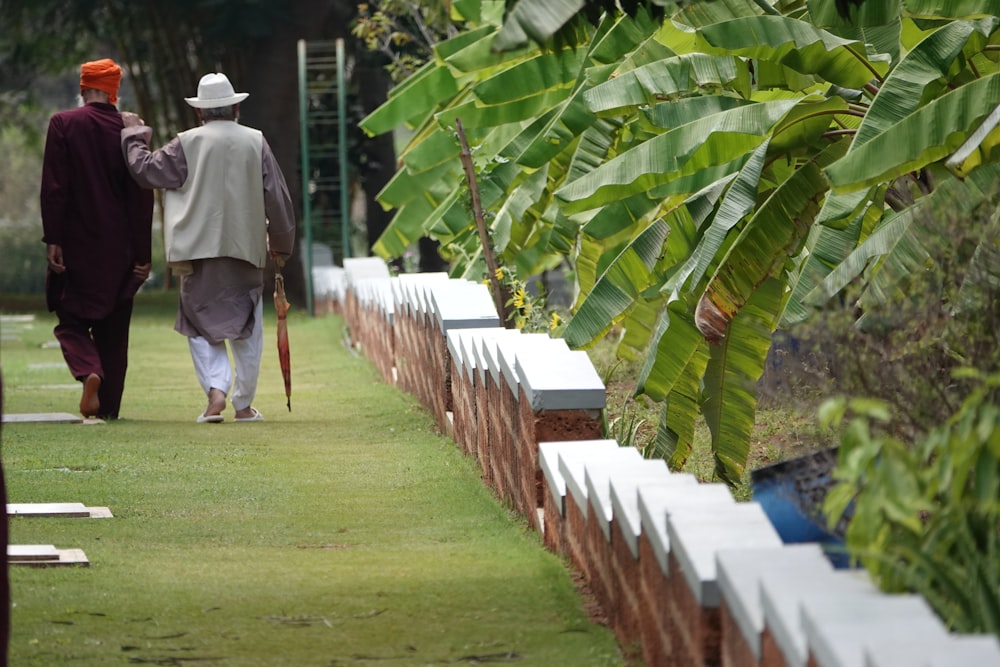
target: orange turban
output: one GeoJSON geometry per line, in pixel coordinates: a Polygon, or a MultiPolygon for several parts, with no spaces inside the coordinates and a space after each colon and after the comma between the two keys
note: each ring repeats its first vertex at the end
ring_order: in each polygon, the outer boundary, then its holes
{"type": "Polygon", "coordinates": [[[109,58],[85,63],[81,66],[80,83],[80,89],[95,89],[108,93],[110,104],[117,104],[117,94],[120,84],[122,73],[122,69],[109,58]]]}

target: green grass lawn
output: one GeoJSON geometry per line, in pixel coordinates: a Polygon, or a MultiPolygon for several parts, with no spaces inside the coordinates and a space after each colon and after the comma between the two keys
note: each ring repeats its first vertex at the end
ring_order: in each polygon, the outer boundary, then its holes
{"type": "MultiPolygon", "coordinates": [[[[11,543],[83,548],[91,563],[90,568],[12,568],[13,625],[10,663],[19,667],[67,665],[423,665],[501,663],[524,665],[617,665],[623,662],[611,631],[590,622],[564,563],[542,547],[538,536],[500,504],[480,480],[476,464],[436,430],[432,416],[411,397],[384,383],[371,363],[343,346],[342,319],[333,316],[310,319],[294,311],[289,316],[292,363],[292,411],[288,413],[274,345],[274,309],[265,309],[266,348],[256,405],[266,417],[263,423],[235,424],[229,406],[224,424],[195,424],[206,400],[195,379],[185,339],[173,331],[173,295],[142,294],[133,320],[129,372],[120,421],[96,425],[4,424],[3,459],[10,502],[76,502],[111,508],[114,519],[12,518],[11,543]]],[[[60,350],[41,347],[52,338],[53,317],[38,311],[34,323],[4,323],[0,348],[6,413],[76,412],[80,392],[63,365],[60,350]]],[[[1,302],[4,313],[23,312],[35,302],[1,302]]]]}

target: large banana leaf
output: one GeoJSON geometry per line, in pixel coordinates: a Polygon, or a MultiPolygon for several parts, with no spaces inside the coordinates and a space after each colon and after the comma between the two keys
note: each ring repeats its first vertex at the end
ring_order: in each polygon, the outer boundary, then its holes
{"type": "Polygon", "coordinates": [[[584,0],[518,0],[500,32],[495,48],[499,50],[505,50],[525,45],[529,40],[541,44],[546,42],[568,22],[579,14],[584,5],[584,0]]]}
{"type": "Polygon", "coordinates": [[[654,332],[662,305],[662,299],[656,289],[647,290],[635,302],[622,321],[622,331],[616,352],[618,357],[630,361],[640,361],[644,358],[654,332]]]}
{"type": "Polygon", "coordinates": [[[977,30],[990,30],[988,22],[955,21],[945,25],[931,34],[912,49],[892,71],[881,86],[857,131],[851,151],[857,149],[916,111],[925,102],[925,91],[934,84],[943,85],[956,58],[960,56],[971,35],[977,30]]]}
{"type": "Polygon", "coordinates": [[[688,3],[672,17],[674,22],[697,28],[741,18],[757,16],[767,13],[776,13],[773,9],[766,13],[761,4],[744,0],[720,0],[712,2],[696,2],[688,3]]]}
{"type": "Polygon", "coordinates": [[[567,87],[573,85],[579,76],[581,64],[586,56],[586,52],[565,50],[557,53],[538,54],[501,71],[473,85],[472,89],[475,95],[483,105],[494,105],[536,96],[542,91],[567,87]]]}
{"type": "Polygon", "coordinates": [[[815,25],[826,28],[831,27],[877,26],[891,24],[899,20],[901,8],[901,0],[882,0],[878,2],[865,2],[855,5],[848,2],[849,13],[846,17],[841,14],[838,7],[838,3],[832,3],[827,0],[808,0],[807,4],[811,22],[815,25]]]}
{"type": "Polygon", "coordinates": [[[556,195],[565,201],[567,211],[582,211],[639,193],[669,182],[670,178],[687,165],[693,170],[726,163],[753,150],[760,145],[771,129],[798,101],[793,99],[755,104],[721,112],[667,132],[635,147],[576,180],[569,182],[557,191],[556,195]]]}
{"type": "Polygon", "coordinates": [[[650,284],[650,275],[660,256],[669,228],[666,222],[660,220],[652,224],[636,236],[634,241],[622,252],[600,278],[563,333],[563,337],[572,348],[587,346],[605,333],[632,306],[639,296],[650,284]]]}
{"type": "Polygon", "coordinates": [[[699,383],[704,371],[704,366],[692,368],[691,363],[694,357],[703,352],[707,355],[707,345],[703,337],[694,325],[691,308],[682,298],[668,303],[663,310],[652,340],[652,345],[640,376],[636,391],[658,401],[664,400],[681,383],[691,383],[691,378],[685,379],[685,375],[693,370],[697,370],[699,383]]]}
{"type": "Polygon", "coordinates": [[[421,123],[438,103],[455,96],[459,91],[455,80],[448,68],[431,60],[391,92],[387,100],[358,124],[371,137],[401,126],[413,126],[421,123]]]}
{"type": "Polygon", "coordinates": [[[803,74],[817,74],[827,81],[846,88],[862,88],[870,81],[883,75],[889,68],[883,63],[871,63],[865,57],[865,49],[862,43],[843,39],[803,21],[781,16],[754,16],[704,26],[698,31],[697,42],[706,53],[724,53],[761,59],[782,64],[803,74]]]}
{"type": "Polygon", "coordinates": [[[390,91],[387,101],[358,124],[367,133],[373,136],[389,131],[401,125],[415,126],[428,116],[435,107],[459,94],[459,86],[452,73],[442,60],[472,44],[479,43],[496,31],[496,27],[487,25],[458,35],[436,45],[435,49],[438,59],[431,60],[404,81],[390,91]]]}
{"type": "Polygon", "coordinates": [[[756,204],[760,179],[768,149],[768,142],[766,141],[750,155],[746,163],[726,190],[718,209],[696,248],[681,267],[664,286],[663,291],[667,293],[679,292],[687,284],[689,290],[693,290],[700,282],[722,247],[729,232],[751,212],[756,204]]]}
{"type": "Polygon", "coordinates": [[[513,122],[529,122],[552,107],[561,103],[567,98],[571,91],[566,88],[551,88],[529,97],[514,99],[493,105],[485,106],[473,100],[438,112],[435,117],[438,123],[445,127],[455,127],[455,119],[460,119],[467,129],[490,128],[513,122]]]}
{"type": "Polygon", "coordinates": [[[706,95],[687,98],[669,102],[659,103],[641,111],[651,124],[664,129],[673,129],[711,115],[751,104],[749,101],[728,95],[706,95]]]}
{"type": "Polygon", "coordinates": [[[895,178],[943,159],[960,146],[967,136],[977,128],[978,121],[990,113],[1000,100],[1000,74],[992,74],[945,93],[881,133],[828,168],[827,175],[836,190],[845,191],[869,187],[895,178]]]}
{"type": "Polygon", "coordinates": [[[1000,15],[1000,8],[995,0],[902,0],[908,13],[914,16],[933,18],[963,18],[996,16],[1000,15]]]}
{"type": "MultiPolygon", "coordinates": [[[[647,21],[645,25],[627,18],[615,21],[609,20],[600,27],[586,58],[581,60],[573,93],[557,107],[540,118],[537,127],[512,149],[503,151],[504,156],[530,168],[538,168],[572,143],[592,125],[597,121],[592,111],[587,108],[584,99],[588,86],[597,82],[594,73],[597,67],[586,67],[593,62],[615,61],[648,41],[654,25],[647,21]]],[[[613,132],[613,124],[600,124],[605,133],[613,132]]]]}
{"type": "Polygon", "coordinates": [[[757,210],[729,250],[710,280],[696,312],[696,324],[710,342],[718,342],[728,328],[729,324],[763,282],[776,273],[789,257],[797,254],[819,209],[820,202],[828,187],[821,171],[822,166],[842,154],[846,148],[845,142],[839,142],[797,170],[779,186],[757,210]]]}
{"type": "MultiPolygon", "coordinates": [[[[520,184],[513,187],[504,201],[500,204],[495,217],[491,224],[493,241],[496,250],[501,253],[506,252],[513,238],[524,233],[528,226],[527,222],[528,210],[537,203],[544,193],[547,183],[547,168],[543,168],[529,174],[520,184]],[[521,232],[511,230],[515,225],[521,232]]],[[[523,237],[518,244],[516,240],[510,251],[515,253],[524,249],[525,245],[523,237]]]]}
{"type": "Polygon", "coordinates": [[[654,454],[667,461],[671,469],[678,470],[683,467],[693,448],[695,424],[701,412],[702,384],[709,360],[709,347],[700,337],[686,308],[669,308],[668,312],[671,319],[671,340],[677,337],[685,341],[686,364],[674,381],[664,401],[656,436],[653,443],[654,454]]]}
{"type": "Polygon", "coordinates": [[[641,221],[653,210],[658,207],[659,201],[645,193],[641,193],[625,200],[615,202],[601,209],[583,225],[583,232],[593,238],[601,240],[612,238],[621,233],[630,233],[641,225],[641,221]]]}
{"type": "MultiPolygon", "coordinates": [[[[651,340],[645,363],[638,380],[636,392],[645,394],[656,400],[664,400],[687,369],[696,345],[705,346],[704,339],[694,326],[693,317],[693,306],[688,305],[684,299],[685,295],[674,294],[664,300],[667,305],[662,311],[651,340]]],[[[714,211],[722,188],[694,197],[670,214],[667,219],[670,229],[660,271],[667,272],[667,267],[679,265],[682,259],[690,254],[696,243],[697,230],[714,211]]]]}
{"type": "Polygon", "coordinates": [[[745,468],[756,411],[756,384],[762,374],[767,353],[776,324],[775,313],[780,313],[784,282],[775,278],[770,278],[762,284],[732,322],[719,345],[710,346],[710,357],[704,377],[704,399],[702,411],[712,436],[716,465],[715,474],[730,485],[738,484],[745,468]]]}
{"type": "Polygon", "coordinates": [[[749,93],[749,74],[746,63],[731,56],[715,56],[704,54],[687,54],[667,58],[624,72],[607,82],[596,86],[587,91],[585,98],[588,106],[594,112],[600,114],[618,114],[629,108],[645,104],[654,104],[660,100],[689,94],[693,91],[703,94],[705,90],[720,89],[740,80],[739,88],[749,93]]]}
{"type": "Polygon", "coordinates": [[[806,304],[806,299],[829,274],[834,269],[844,261],[857,246],[866,229],[870,229],[883,215],[881,198],[877,197],[871,202],[865,192],[865,205],[857,208],[850,225],[834,228],[817,223],[813,225],[805,245],[804,255],[797,263],[797,267],[789,279],[791,293],[782,316],[782,325],[787,326],[804,321],[814,312],[814,308],[806,304]]]}
{"type": "Polygon", "coordinates": [[[938,210],[968,211],[987,199],[995,190],[995,184],[1000,177],[1000,164],[993,163],[973,172],[967,180],[948,179],[932,193],[905,210],[886,218],[878,229],[851,253],[807,298],[808,302],[816,304],[824,302],[842,290],[870,267],[874,261],[880,261],[879,269],[869,281],[869,287],[863,298],[873,303],[884,302],[897,290],[900,280],[908,271],[920,266],[927,255],[922,239],[921,217],[935,215],[938,210]]]}

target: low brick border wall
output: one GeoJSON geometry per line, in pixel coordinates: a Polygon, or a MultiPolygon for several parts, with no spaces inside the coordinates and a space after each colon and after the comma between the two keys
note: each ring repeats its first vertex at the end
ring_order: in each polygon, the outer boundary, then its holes
{"type": "Polygon", "coordinates": [[[478,461],[485,484],[538,531],[545,547],[566,559],[583,574],[626,653],[641,656],[646,666],[693,667],[893,667],[915,665],[930,667],[1000,667],[1000,643],[995,636],[950,634],[921,597],[880,593],[864,571],[834,569],[817,544],[784,545],[757,503],[737,503],[723,484],[700,484],[690,475],[670,472],[663,461],[643,460],[637,451],[600,438],[604,388],[584,353],[570,352],[562,342],[503,329],[482,286],[436,274],[390,277],[381,259],[365,258],[345,262],[346,284],[340,309],[353,345],[367,355],[386,379],[418,398],[463,451],[478,461]]]}

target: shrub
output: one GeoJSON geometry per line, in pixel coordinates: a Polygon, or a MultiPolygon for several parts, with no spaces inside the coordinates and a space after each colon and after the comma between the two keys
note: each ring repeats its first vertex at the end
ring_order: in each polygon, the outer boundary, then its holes
{"type": "Polygon", "coordinates": [[[846,512],[852,515],[845,537],[849,554],[867,568],[883,590],[920,592],[954,631],[1000,633],[1000,293],[1000,213],[991,202],[962,217],[957,205],[915,222],[923,250],[922,263],[904,273],[879,302],[846,299],[809,328],[813,336],[804,336],[813,368],[829,369],[829,380],[817,383],[825,391],[851,397],[828,400],[821,409],[822,423],[842,429],[834,487],[825,500],[824,512],[834,523],[846,512]]]}
{"type": "Polygon", "coordinates": [[[45,245],[41,242],[41,224],[16,224],[0,220],[0,245],[4,259],[0,264],[0,293],[40,293],[44,291],[46,263],[45,245]]]}
{"type": "Polygon", "coordinates": [[[851,505],[853,513],[845,535],[849,554],[863,564],[882,589],[891,592],[911,591],[923,595],[951,629],[961,632],[988,632],[1000,635],[1000,402],[1000,375],[985,376],[970,371],[957,373],[976,385],[954,415],[913,446],[889,435],[876,435],[873,423],[886,423],[890,418],[885,402],[833,400],[824,406],[824,419],[833,424],[842,424],[848,412],[853,413],[841,439],[835,486],[827,496],[823,509],[833,524],[851,505]]]}

